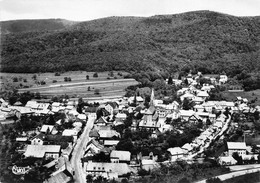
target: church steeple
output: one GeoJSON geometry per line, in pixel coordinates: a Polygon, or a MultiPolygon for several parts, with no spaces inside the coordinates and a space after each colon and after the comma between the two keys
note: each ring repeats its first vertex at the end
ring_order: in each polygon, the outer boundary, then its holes
{"type": "Polygon", "coordinates": [[[152,88],[150,99],[150,106],[154,106],[154,89],[152,88]]]}

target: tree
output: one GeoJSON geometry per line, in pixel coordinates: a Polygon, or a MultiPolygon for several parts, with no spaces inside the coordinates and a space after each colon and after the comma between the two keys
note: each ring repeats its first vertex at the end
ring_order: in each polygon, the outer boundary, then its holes
{"type": "Polygon", "coordinates": [[[89,75],[86,75],[86,80],[89,80],[89,75]]]}
{"type": "Polygon", "coordinates": [[[184,177],[177,182],[179,183],[190,183],[189,179],[188,179],[185,177],[184,177]]]}
{"type": "Polygon", "coordinates": [[[173,84],[173,81],[171,75],[168,79],[168,84],[171,85],[173,84]]]}
{"type": "Polygon", "coordinates": [[[182,106],[184,110],[190,110],[193,106],[194,105],[192,101],[186,98],[184,98],[182,106]]]}
{"type": "Polygon", "coordinates": [[[188,85],[189,84],[187,78],[184,80],[185,85],[188,85]]]}
{"type": "Polygon", "coordinates": [[[18,82],[18,78],[16,77],[14,77],[13,80],[13,82],[18,82]]]}
{"type": "Polygon", "coordinates": [[[98,77],[98,73],[96,71],[93,75],[94,78],[97,78],[98,77]]]}
{"type": "Polygon", "coordinates": [[[45,85],[46,83],[43,79],[41,82],[40,80],[40,85],[45,85]]]}
{"type": "Polygon", "coordinates": [[[207,118],[206,123],[207,126],[211,125],[211,122],[209,118],[207,118]]]}
{"type": "Polygon", "coordinates": [[[17,102],[18,97],[16,96],[10,96],[9,99],[9,104],[12,105],[17,102]]]}
{"type": "Polygon", "coordinates": [[[206,183],[221,183],[222,181],[217,177],[212,177],[214,178],[210,178],[206,180],[206,183]]]}
{"type": "Polygon", "coordinates": [[[91,89],[89,85],[87,90],[90,91],[91,89]]]}
{"type": "Polygon", "coordinates": [[[134,146],[131,140],[129,139],[121,139],[117,145],[116,146],[116,150],[120,150],[133,152],[134,148],[134,146]]]}
{"type": "Polygon", "coordinates": [[[68,80],[68,78],[66,77],[64,77],[64,81],[67,82],[68,80]]]}
{"type": "Polygon", "coordinates": [[[36,92],[35,95],[36,100],[37,99],[41,99],[41,97],[40,92],[36,92]]]}
{"type": "Polygon", "coordinates": [[[232,155],[232,157],[236,160],[238,165],[239,165],[243,164],[243,161],[241,156],[239,156],[238,152],[234,152],[232,155]]]}
{"type": "Polygon", "coordinates": [[[78,99],[77,112],[81,114],[82,112],[82,108],[83,108],[85,104],[82,98],[81,97],[78,99]]]}
{"type": "Polygon", "coordinates": [[[95,89],[94,92],[95,95],[99,95],[100,94],[100,90],[99,89],[95,89]]]}
{"type": "Polygon", "coordinates": [[[93,181],[93,176],[90,174],[89,173],[86,177],[86,179],[88,183],[92,183],[93,181]]]}
{"type": "Polygon", "coordinates": [[[26,105],[26,103],[30,100],[31,100],[32,97],[31,96],[30,92],[26,92],[26,93],[21,94],[19,101],[24,105],[26,105]]]}
{"type": "Polygon", "coordinates": [[[35,73],[32,77],[32,79],[36,80],[37,79],[37,75],[35,73]]]}

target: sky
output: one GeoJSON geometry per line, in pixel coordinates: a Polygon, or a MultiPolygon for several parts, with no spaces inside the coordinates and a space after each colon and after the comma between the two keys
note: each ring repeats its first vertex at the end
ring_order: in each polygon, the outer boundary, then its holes
{"type": "Polygon", "coordinates": [[[77,21],[84,21],[113,16],[140,16],[144,17],[162,14],[174,14],[199,10],[209,10],[228,14],[238,16],[260,16],[260,0],[0,0],[0,20],[2,21],[6,20],[27,19],[37,19],[60,18],[77,21]]]}

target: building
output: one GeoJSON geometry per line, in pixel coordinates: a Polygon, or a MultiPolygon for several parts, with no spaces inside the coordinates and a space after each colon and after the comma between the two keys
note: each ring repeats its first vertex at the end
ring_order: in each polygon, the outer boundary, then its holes
{"type": "Polygon", "coordinates": [[[110,155],[110,159],[112,163],[125,163],[129,164],[130,163],[130,159],[131,153],[128,151],[123,151],[113,150],[110,155]]]}
{"type": "Polygon", "coordinates": [[[167,149],[168,153],[169,151],[171,155],[171,161],[175,161],[179,159],[182,159],[185,155],[184,150],[182,148],[178,147],[173,147],[175,148],[171,148],[167,149]]]}
{"type": "Polygon", "coordinates": [[[223,84],[227,82],[228,80],[228,79],[227,75],[220,75],[219,84],[223,84]]]}
{"type": "Polygon", "coordinates": [[[86,116],[90,116],[94,118],[95,120],[97,117],[97,113],[98,107],[93,107],[85,106],[85,112],[86,116]]]}
{"type": "Polygon", "coordinates": [[[133,104],[135,101],[135,99],[137,104],[140,104],[145,101],[144,100],[141,96],[133,96],[129,98],[128,101],[129,104],[133,104]]]}
{"type": "Polygon", "coordinates": [[[56,134],[57,132],[57,131],[54,126],[55,125],[43,125],[40,130],[41,133],[48,134],[56,134]]]}
{"type": "Polygon", "coordinates": [[[45,139],[45,135],[42,133],[41,133],[37,135],[31,139],[31,145],[43,145],[45,139]]]}
{"type": "Polygon", "coordinates": [[[119,176],[124,175],[128,173],[134,172],[134,171],[128,164],[124,163],[107,163],[97,162],[87,161],[89,162],[84,162],[84,170],[85,170],[87,175],[89,175],[89,174],[95,177],[101,176],[108,179],[117,179],[118,177],[119,176]]]}
{"type": "Polygon", "coordinates": [[[244,142],[227,142],[228,154],[230,156],[232,156],[234,152],[237,152],[239,156],[245,155],[246,153],[246,148],[247,150],[246,143],[244,142]]]}
{"type": "Polygon", "coordinates": [[[59,145],[28,145],[24,154],[25,157],[31,157],[40,158],[44,158],[44,156],[47,160],[49,158],[53,158],[55,159],[59,158],[61,146],[59,145]]]}

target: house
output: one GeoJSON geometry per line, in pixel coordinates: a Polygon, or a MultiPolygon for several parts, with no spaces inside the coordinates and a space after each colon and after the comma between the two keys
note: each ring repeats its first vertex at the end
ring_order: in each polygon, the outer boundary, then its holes
{"type": "Polygon", "coordinates": [[[179,159],[182,159],[185,155],[184,150],[182,148],[178,147],[173,147],[175,148],[171,148],[167,149],[168,153],[169,151],[171,155],[171,161],[175,161],[179,159]]]}
{"type": "MultiPolygon", "coordinates": [[[[70,182],[73,178],[73,170],[69,161],[64,157],[60,157],[58,160],[54,160],[54,163],[56,171],[51,174],[49,178],[44,181],[44,183],[58,183],[56,182],[62,183],[66,183],[70,182]]],[[[51,164],[51,168],[52,166],[54,164],[51,164]]]]}
{"type": "Polygon", "coordinates": [[[45,138],[45,134],[41,133],[37,135],[31,139],[31,145],[43,145],[45,138]]]}
{"type": "Polygon", "coordinates": [[[72,136],[74,139],[74,143],[77,139],[78,133],[78,131],[74,129],[66,129],[62,132],[62,136],[72,136]]]}
{"type": "Polygon", "coordinates": [[[196,96],[195,95],[193,99],[192,97],[192,101],[196,104],[201,104],[206,100],[204,98],[196,96]]]}
{"type": "Polygon", "coordinates": [[[16,140],[16,142],[26,143],[28,140],[28,138],[26,137],[17,137],[16,140]]]}
{"type": "Polygon", "coordinates": [[[49,158],[53,158],[55,159],[59,158],[61,146],[59,145],[28,145],[24,154],[25,157],[31,157],[40,158],[44,158],[44,156],[47,160],[49,158]]]}
{"type": "Polygon", "coordinates": [[[116,117],[115,115],[116,120],[118,120],[122,121],[126,119],[127,117],[128,116],[124,113],[117,113],[116,117]]]}
{"type": "Polygon", "coordinates": [[[58,135],[46,135],[44,140],[51,143],[52,144],[56,144],[64,142],[73,144],[72,143],[74,142],[73,136],[63,136],[60,134],[58,135]]]}
{"type": "Polygon", "coordinates": [[[220,75],[219,78],[220,76],[219,83],[220,84],[225,84],[228,80],[228,79],[227,75],[220,75]]]}
{"type": "Polygon", "coordinates": [[[94,107],[87,106],[83,107],[86,109],[84,110],[87,117],[88,115],[89,117],[89,115],[95,119],[97,118],[97,113],[98,107],[94,107]]]}
{"type": "Polygon", "coordinates": [[[191,123],[197,124],[198,122],[202,121],[202,118],[196,113],[193,114],[193,115],[188,118],[188,121],[191,123]]]}
{"type": "Polygon", "coordinates": [[[119,140],[105,140],[104,142],[104,146],[107,147],[111,147],[116,146],[119,142],[119,140]]]}
{"type": "Polygon", "coordinates": [[[157,125],[157,124],[159,117],[158,113],[157,113],[155,108],[152,104],[145,112],[145,113],[142,119],[139,124],[140,129],[141,128],[144,128],[154,130],[152,129],[158,128],[157,125]]]}
{"type": "Polygon", "coordinates": [[[191,116],[195,114],[195,111],[191,110],[180,110],[179,113],[181,119],[185,121],[188,121],[191,116]]]}
{"type": "Polygon", "coordinates": [[[56,134],[58,132],[55,128],[54,125],[43,125],[40,130],[41,133],[48,134],[56,134]]]}
{"type": "Polygon", "coordinates": [[[108,122],[102,115],[100,118],[95,121],[95,124],[101,126],[105,126],[109,123],[108,122]]]}
{"type": "Polygon", "coordinates": [[[104,129],[106,130],[100,130],[98,131],[100,140],[102,141],[107,140],[115,140],[120,138],[120,133],[116,132],[115,130],[107,129],[108,130],[104,129]]]}
{"type": "Polygon", "coordinates": [[[156,110],[159,116],[159,118],[165,118],[167,114],[166,109],[162,107],[157,107],[157,109],[156,110]]]}
{"type": "Polygon", "coordinates": [[[184,99],[192,100],[195,96],[194,94],[188,93],[183,94],[185,95],[180,96],[181,101],[184,101],[184,99]]]}
{"type": "Polygon", "coordinates": [[[234,152],[237,152],[239,156],[245,155],[246,153],[246,148],[247,150],[246,143],[244,142],[227,142],[228,154],[230,156],[232,156],[234,152]]]}
{"type": "Polygon", "coordinates": [[[89,137],[93,139],[98,140],[100,136],[97,129],[92,129],[89,134],[89,137]]]}
{"type": "Polygon", "coordinates": [[[110,114],[111,116],[113,114],[114,110],[115,110],[120,106],[115,102],[107,102],[107,103],[104,107],[110,114]]]}
{"type": "Polygon", "coordinates": [[[95,154],[101,153],[99,152],[105,147],[103,145],[99,144],[96,140],[92,139],[87,143],[86,152],[87,153],[91,148],[91,151],[95,154]]]}
{"type": "Polygon", "coordinates": [[[197,97],[201,97],[204,101],[205,100],[209,97],[209,94],[205,91],[201,91],[197,93],[197,97]]]}
{"type": "Polygon", "coordinates": [[[214,123],[216,120],[216,114],[211,114],[210,112],[209,116],[209,120],[214,123]]]}
{"type": "Polygon", "coordinates": [[[154,160],[156,159],[142,159],[141,162],[141,168],[147,171],[153,170],[155,168],[159,167],[159,164],[154,160]]]}
{"type": "Polygon", "coordinates": [[[128,102],[129,104],[133,104],[135,100],[135,97],[136,97],[136,103],[139,104],[140,104],[145,101],[144,100],[141,96],[133,96],[131,97],[129,97],[128,102]]]}
{"type": "Polygon", "coordinates": [[[187,143],[183,145],[182,148],[184,150],[185,150],[189,152],[193,150],[193,146],[192,148],[191,144],[187,143]]]}
{"type": "Polygon", "coordinates": [[[234,165],[238,162],[231,156],[220,156],[218,159],[218,163],[221,165],[234,165]]]}
{"type": "Polygon", "coordinates": [[[110,155],[110,159],[112,163],[125,163],[129,164],[130,162],[131,153],[128,151],[123,151],[113,150],[110,155]]]}
{"type": "Polygon", "coordinates": [[[108,179],[117,179],[118,177],[119,176],[124,175],[128,173],[135,172],[128,164],[124,163],[107,163],[97,162],[87,161],[89,162],[84,162],[84,170],[85,170],[87,175],[89,175],[89,174],[95,177],[101,176],[108,179]]]}

